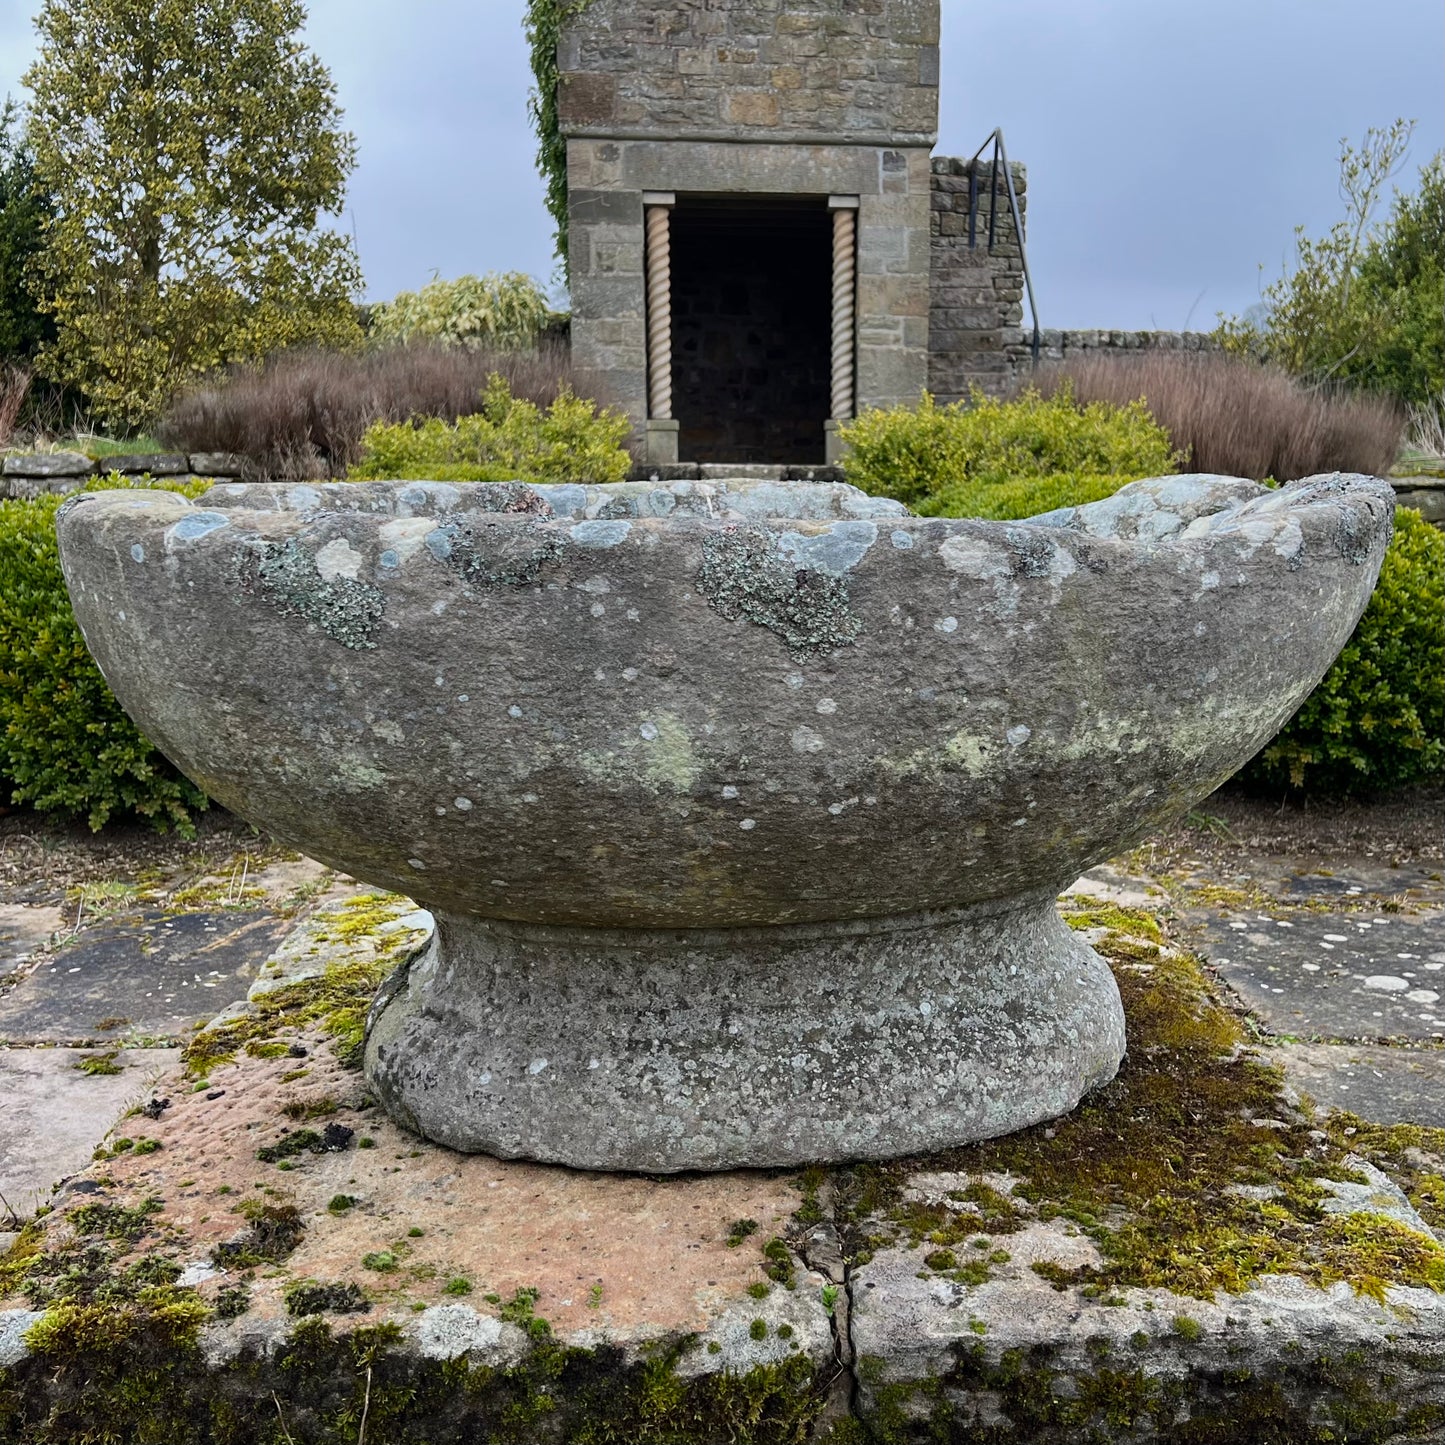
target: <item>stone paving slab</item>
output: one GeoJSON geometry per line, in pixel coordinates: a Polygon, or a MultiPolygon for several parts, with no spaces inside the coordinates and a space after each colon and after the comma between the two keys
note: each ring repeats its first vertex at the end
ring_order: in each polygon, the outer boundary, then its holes
{"type": "Polygon", "coordinates": [[[0,1165],[0,1209],[27,1219],[50,1196],[52,1185],[90,1166],[93,1152],[126,1109],[149,1098],[152,1085],[178,1061],[177,1049],[132,1049],[115,1054],[113,1074],[86,1074],[75,1066],[92,1051],[58,1048],[0,1049],[0,1165]]]}
{"type": "MultiPolygon", "coordinates": [[[[1065,909],[1114,960],[1133,1034],[1124,1075],[1070,1117],[1008,1140],[896,1165],[643,1178],[460,1155],[409,1135],[380,1111],[327,1020],[349,1013],[340,993],[318,1014],[315,999],[370,959],[378,973],[395,963],[397,940],[425,936],[409,900],[353,896],[300,921],[246,1003],[198,1037],[192,1076],[163,1079],[160,1117],[127,1119],[126,1134],[146,1143],[97,1162],[72,1183],[58,1211],[15,1243],[11,1296],[0,1301],[0,1384],[42,1415],[67,1399],[77,1442],[101,1413],[115,1438],[165,1438],[188,1411],[223,1412],[235,1441],[351,1439],[368,1411],[370,1439],[616,1439],[782,1442],[928,1439],[1018,1445],[1071,1445],[1083,1439],[1313,1439],[1349,1420],[1339,1439],[1376,1442],[1445,1428],[1445,1253],[1422,1214],[1445,1162],[1445,1132],[1400,1160],[1373,1136],[1343,1141],[1240,1058],[1238,1024],[1185,955],[1093,919],[1115,895],[1094,888],[1065,909]],[[160,1279],[173,1317],[198,1321],[200,1353],[172,1349],[166,1390],[106,1394],[56,1356],[56,1290],[84,1289],[99,1244],[114,1311],[159,1309],[155,1292],[125,1304],[129,1270],[160,1279]],[[1099,1154],[1117,1153],[1125,1198],[1136,1168],[1160,1171],[1158,1198],[1179,1221],[1121,1275],[1110,1248],[1133,1248],[1129,1208],[1117,1198],[1074,1199],[1074,1150],[1086,1171],[1099,1154]],[[1262,1236],[1233,1262],[1212,1236],[1186,1237],[1212,1219],[1262,1236]],[[1248,1143],[1210,1157],[1218,1133],[1244,1130],[1248,1143]],[[1243,1270],[1237,1288],[1188,1282],[1243,1270]],[[1298,1176],[1313,1192],[1291,1202],[1285,1191],[1298,1176]],[[1035,1166],[1060,1194],[1029,1188],[1035,1166]]],[[[166,1344],[158,1315],[105,1356],[105,1369],[127,1373],[128,1350],[166,1344]]]]}
{"type": "Polygon", "coordinates": [[[1290,1084],[1322,1106],[1349,1112],[1383,1126],[1406,1123],[1445,1129],[1445,1049],[1420,1049],[1361,1044],[1288,1044],[1271,1051],[1269,1057],[1283,1066],[1290,1084]]]}
{"type": "Polygon", "coordinates": [[[70,943],[51,954],[0,1001],[0,1041],[72,1043],[137,1039],[181,1041],[226,1005],[244,997],[261,964],[291,924],[265,912],[234,910],[182,912],[148,909],[139,914],[109,918],[88,927],[70,943]]]}
{"type": "Polygon", "coordinates": [[[1276,1033],[1298,1037],[1354,1040],[1392,1037],[1415,1040],[1445,1039],[1445,908],[1420,912],[1325,912],[1280,907],[1265,909],[1231,909],[1207,918],[1202,927],[1202,953],[1234,989],[1245,1005],[1276,1033]]]}
{"type": "Polygon", "coordinates": [[[16,903],[0,903],[0,975],[7,974],[21,966],[36,951],[65,930],[67,920],[60,909],[51,906],[16,903]]]}

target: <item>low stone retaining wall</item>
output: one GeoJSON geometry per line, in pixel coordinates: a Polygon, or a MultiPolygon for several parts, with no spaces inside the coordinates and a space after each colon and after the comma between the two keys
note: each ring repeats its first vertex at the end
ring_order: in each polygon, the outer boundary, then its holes
{"type": "Polygon", "coordinates": [[[1389,479],[1395,491],[1397,504],[1417,511],[1429,522],[1438,528],[1445,529],[1445,478],[1429,476],[1410,476],[1406,477],[1393,477],[1389,479]]]}
{"type": "Polygon", "coordinates": [[[0,464],[0,499],[27,499],[48,494],[66,494],[83,489],[93,477],[119,473],[123,475],[174,479],[177,484],[201,479],[239,477],[244,472],[244,458],[224,453],[136,453],[94,458],[80,452],[62,451],[58,452],[6,456],[0,464]]]}

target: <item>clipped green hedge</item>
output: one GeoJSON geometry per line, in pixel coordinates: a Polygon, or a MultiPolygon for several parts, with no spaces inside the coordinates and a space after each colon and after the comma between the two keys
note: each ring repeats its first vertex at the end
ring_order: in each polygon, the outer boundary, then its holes
{"type": "Polygon", "coordinates": [[[1016,520],[1029,518],[1057,509],[1104,500],[1128,482],[1158,473],[1144,472],[1137,476],[1069,473],[994,481],[966,481],[948,485],[916,504],[914,511],[923,516],[996,520],[1016,520]]]}
{"type": "Polygon", "coordinates": [[[1277,737],[1248,765],[1243,776],[1251,784],[1337,794],[1384,791],[1445,772],[1445,536],[1413,511],[1400,508],[1376,589],[1351,639],[1321,683],[1277,737]]]}
{"type": "Polygon", "coordinates": [[[564,391],[546,410],[513,395],[504,377],[492,375],[483,394],[480,413],[459,417],[453,425],[435,418],[397,424],[375,423],[364,433],[362,460],[348,473],[351,479],[386,479],[549,483],[622,481],[631,467],[631,457],[622,445],[631,426],[626,417],[564,391]]]}
{"type": "MultiPolygon", "coordinates": [[[[62,576],[55,533],[55,514],[64,499],[47,495],[34,500],[0,500],[0,797],[41,810],[84,816],[97,831],[115,814],[139,816],[163,831],[173,826],[188,832],[193,811],[206,808],[205,794],[178,773],[141,734],[121,708],[90,657],[74,618],[62,576]]],[[[146,484],[197,496],[210,484],[136,483],[116,475],[89,483],[91,491],[146,484]]]]}
{"type": "Polygon", "coordinates": [[[1101,401],[1079,406],[1068,384],[1046,399],[1031,389],[1009,402],[975,393],[970,400],[940,407],[926,391],[917,405],[864,411],[839,432],[850,451],[843,464],[847,481],[870,493],[892,497],[922,512],[929,499],[963,486],[1062,475],[1113,476],[1115,488],[1127,479],[1175,472],[1180,462],[1168,434],[1138,401],[1122,407],[1101,401]]]}

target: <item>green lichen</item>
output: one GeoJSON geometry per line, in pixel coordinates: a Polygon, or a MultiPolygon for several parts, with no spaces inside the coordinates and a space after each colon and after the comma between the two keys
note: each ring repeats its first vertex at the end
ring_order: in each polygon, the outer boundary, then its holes
{"type": "Polygon", "coordinates": [[[772,534],[764,528],[730,524],[708,533],[703,542],[703,563],[697,578],[698,591],[722,617],[767,628],[783,640],[794,657],[802,661],[853,643],[863,628],[861,622],[851,610],[847,583],[840,577],[790,563],[777,551],[772,534]]]}
{"type": "Polygon", "coordinates": [[[297,617],[311,623],[327,636],[353,650],[367,650],[376,647],[372,636],[385,608],[383,593],[375,585],[339,574],[328,581],[321,576],[314,554],[294,536],[283,543],[267,543],[259,556],[243,564],[243,578],[247,564],[254,568],[256,582],[263,596],[284,615],[297,617]]]}
{"type": "Polygon", "coordinates": [[[566,539],[537,516],[518,521],[500,522],[488,519],[484,513],[450,513],[437,521],[435,553],[469,585],[487,587],[523,587],[538,581],[545,566],[561,559],[566,550],[566,539]]]}

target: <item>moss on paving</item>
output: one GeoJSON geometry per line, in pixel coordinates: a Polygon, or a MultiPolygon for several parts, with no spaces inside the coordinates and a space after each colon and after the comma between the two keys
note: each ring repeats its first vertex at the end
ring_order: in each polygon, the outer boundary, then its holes
{"type": "MultiPolygon", "coordinates": [[[[351,1445],[361,1439],[400,1445],[456,1438],[493,1444],[788,1445],[816,1438],[843,1445],[938,1441],[969,1445],[1112,1441],[1135,1433],[1179,1445],[1385,1441],[1445,1427],[1439,1407],[1394,1399],[1398,1374],[1445,1367],[1389,1348],[1336,1356],[1301,1351],[1259,1379],[1231,1366],[1187,1364],[1208,1343],[1186,1308],[1163,1334],[1119,1347],[1100,1339],[1086,1369],[1044,1347],[1027,1352],[990,1349],[983,1319],[936,1379],[889,1384],[878,1361],[860,1361],[870,1418],[819,1426],[829,1375],[800,1356],[741,1374],[680,1375],[677,1367],[697,1338],[672,1337],[632,1361],[617,1347],[569,1348],[554,1337],[535,1289],[485,1303],[526,1337],[526,1355],[510,1366],[419,1359],[392,1322],[337,1333],[326,1316],[367,1306],[360,1286],[299,1279],[287,1291],[288,1331],[278,1350],[208,1365],[199,1350],[202,1325],[245,1312],[251,1278],[274,1268],[301,1239],[301,1221],[283,1205],[245,1201],[236,1212],[249,1231],[227,1247],[237,1277],[211,1304],[178,1282],[188,1242],[166,1223],[163,1199],[125,1205],[83,1195],[85,1202],[26,1228],[0,1263],[0,1293],[45,1312],[28,1334],[31,1356],[0,1374],[0,1440],[37,1445],[351,1445]],[[1174,1349],[1185,1366],[1163,1374],[1132,1352],[1174,1349]],[[982,1421],[974,1407],[986,1399],[998,1408],[982,1421]]],[[[1281,1073],[1248,1047],[1241,1027],[1195,960],[1169,949],[1155,918],[1105,905],[1074,911],[1115,969],[1129,1022],[1129,1054],[1118,1077],[1064,1119],[1005,1138],[904,1163],[802,1171],[797,1234],[833,1218],[855,1266],[886,1245],[916,1246],[921,1270],[973,1287],[1009,1263],[1008,1237],[1035,1220],[1063,1219],[1098,1245],[1099,1265],[1041,1270],[1052,1283],[1109,1301],[1121,1290],[1149,1285],[1200,1298],[1244,1289],[1266,1272],[1287,1272],[1320,1285],[1342,1280],[1377,1300],[1395,1283],[1445,1290],[1445,1253],[1432,1239],[1376,1214],[1328,1215],[1325,1182],[1355,1177],[1348,1156],[1370,1160],[1396,1178],[1428,1221],[1445,1224],[1445,1130],[1376,1127],[1344,1115],[1321,1117],[1286,1100],[1281,1073]],[[958,1173],[959,1185],[937,1203],[907,1196],[907,1179],[921,1169],[958,1173]]],[[[318,977],[276,987],[246,1016],[205,1032],[191,1048],[194,1073],[238,1052],[279,1057],[293,1031],[320,1023],[355,1057],[370,995],[411,944],[405,935],[377,958],[350,953],[318,977]]],[[[397,901],[371,894],[337,909],[320,923],[317,943],[354,941],[397,915],[397,901]]],[[[792,1284],[791,1258],[779,1239],[753,1243],[772,1289],[792,1284]]],[[[758,1234],[754,1220],[729,1227],[736,1248],[758,1234]]]]}
{"type": "MultiPolygon", "coordinates": [[[[416,948],[415,933],[400,929],[372,952],[345,949],[316,976],[281,984],[251,998],[248,1010],[201,1031],[186,1047],[182,1057],[188,1077],[200,1080],[241,1051],[267,1057],[286,1052],[288,1036],[316,1023],[334,1040],[336,1055],[345,1066],[360,1067],[366,1017],[375,993],[385,979],[416,948]]],[[[400,917],[412,905],[392,894],[363,893],[316,917],[312,937],[318,952],[328,943],[351,945],[380,937],[378,929],[400,917]]]]}
{"type": "Polygon", "coordinates": [[[1147,941],[1161,934],[1116,910],[1085,909],[1075,920],[1112,929],[1094,944],[1111,962],[1124,999],[1129,1053],[1117,1077],[1064,1119],[921,1161],[855,1167],[835,1175],[848,1247],[856,1263],[892,1242],[954,1250],[971,1236],[1008,1234],[1029,1219],[1069,1221],[1097,1244],[1103,1263],[1074,1269],[1043,1265],[1039,1271],[1060,1289],[1077,1285],[1096,1297],[1130,1287],[1156,1287],[1199,1298],[1243,1291],[1264,1274],[1287,1273],[1322,1286],[1345,1280],[1359,1293],[1382,1300],[1392,1284],[1445,1291],[1445,1250],[1434,1240],[1380,1214],[1327,1214],[1325,1181],[1365,1180],[1346,1160],[1352,1154],[1368,1158],[1397,1178],[1426,1218],[1445,1219],[1445,1130],[1377,1129],[1339,1116],[1327,1121],[1285,1101],[1283,1072],[1246,1048],[1244,1032],[1193,958],[1147,941]],[[906,1179],[921,1168],[1016,1180],[1009,1195],[975,1181],[958,1200],[930,1206],[904,1200],[906,1179]]]}

